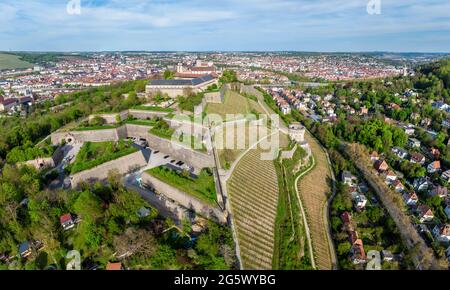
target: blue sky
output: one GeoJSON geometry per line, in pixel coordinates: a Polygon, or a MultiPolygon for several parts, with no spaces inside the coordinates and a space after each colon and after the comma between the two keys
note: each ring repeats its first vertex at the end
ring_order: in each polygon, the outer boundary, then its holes
{"type": "Polygon", "coordinates": [[[0,0],[0,50],[65,51],[132,50],[174,50],[179,51],[242,50],[353,51],[397,51],[450,52],[450,0],[381,0],[381,14],[368,15],[366,7],[369,0],[149,0],[81,0],[81,14],[68,14],[66,7],[69,0],[0,0]]]}

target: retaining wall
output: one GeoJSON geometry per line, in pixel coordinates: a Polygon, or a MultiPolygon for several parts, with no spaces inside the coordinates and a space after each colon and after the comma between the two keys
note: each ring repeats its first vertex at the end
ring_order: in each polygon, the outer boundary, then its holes
{"type": "Polygon", "coordinates": [[[149,145],[152,149],[160,151],[177,159],[182,161],[195,168],[215,167],[215,166],[212,154],[210,152],[206,153],[201,152],[188,148],[181,144],[175,143],[170,140],[158,137],[149,133],[149,127],[140,125],[126,124],[126,125],[113,129],[82,131],[77,131],[53,133],[51,137],[53,144],[59,144],[63,140],[71,139],[75,142],[94,142],[117,141],[129,137],[139,137],[144,138],[148,141],[149,145]]]}
{"type": "Polygon", "coordinates": [[[206,203],[196,198],[189,194],[182,191],[163,182],[147,173],[144,172],[142,175],[142,183],[148,187],[153,188],[157,193],[162,194],[170,199],[174,200],[185,208],[194,210],[197,213],[209,219],[213,219],[223,224],[227,223],[226,217],[223,211],[217,206],[213,206],[206,203]]]}
{"type": "Polygon", "coordinates": [[[128,173],[139,168],[146,166],[147,162],[142,151],[138,151],[129,155],[102,164],[91,169],[87,170],[74,174],[70,176],[71,180],[71,185],[75,188],[83,181],[90,183],[93,183],[97,181],[103,181],[108,177],[108,173],[113,169],[117,169],[120,174],[123,175],[128,173]]]}

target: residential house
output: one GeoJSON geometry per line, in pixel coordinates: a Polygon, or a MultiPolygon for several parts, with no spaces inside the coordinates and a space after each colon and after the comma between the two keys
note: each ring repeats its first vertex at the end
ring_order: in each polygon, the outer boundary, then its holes
{"type": "Polygon", "coordinates": [[[446,171],[442,173],[441,178],[447,182],[450,182],[450,170],[446,170],[446,171]]]}
{"type": "Polygon", "coordinates": [[[120,262],[114,263],[109,262],[106,267],[106,270],[124,270],[122,264],[120,262]]]}
{"type": "Polygon", "coordinates": [[[420,148],[421,144],[421,142],[415,138],[409,138],[408,140],[408,144],[407,142],[408,146],[409,146],[413,148],[420,148]]]}
{"type": "Polygon", "coordinates": [[[408,206],[413,206],[417,205],[419,199],[418,198],[417,194],[413,191],[405,193],[402,195],[403,199],[408,206]]]}
{"type": "Polygon", "coordinates": [[[415,152],[411,154],[411,159],[409,160],[413,163],[424,164],[426,160],[424,155],[420,153],[416,152],[415,152]]]}
{"type": "Polygon", "coordinates": [[[427,167],[427,172],[431,174],[436,172],[440,171],[441,167],[440,161],[434,161],[430,163],[427,167]]]}
{"type": "Polygon", "coordinates": [[[32,254],[32,250],[31,243],[28,241],[26,241],[19,245],[19,253],[22,258],[25,258],[32,254]]]}
{"type": "Polygon", "coordinates": [[[392,170],[388,170],[386,174],[386,180],[388,183],[392,183],[397,180],[397,176],[392,170]]]}
{"type": "Polygon", "coordinates": [[[414,179],[413,184],[413,185],[416,191],[422,191],[427,190],[433,186],[432,182],[430,181],[429,177],[421,177],[414,179]]]}
{"type": "Polygon", "coordinates": [[[379,160],[375,162],[374,166],[377,171],[382,172],[383,172],[389,169],[389,167],[386,161],[382,160],[379,160]]]}
{"type": "Polygon", "coordinates": [[[450,241],[450,224],[446,224],[444,225],[436,225],[433,230],[433,235],[441,242],[445,243],[449,243],[450,241]]]}
{"type": "Polygon", "coordinates": [[[68,230],[74,227],[75,225],[75,221],[73,217],[70,213],[67,213],[60,217],[60,223],[64,230],[68,230]]]}
{"type": "Polygon", "coordinates": [[[289,105],[288,104],[285,104],[281,105],[280,109],[283,114],[286,115],[290,114],[291,113],[291,109],[289,105]]]}
{"type": "Polygon", "coordinates": [[[432,186],[432,189],[428,191],[428,194],[431,196],[439,196],[440,198],[444,198],[448,196],[448,191],[447,187],[441,186],[442,185],[438,185],[436,186],[432,186]]]}
{"type": "Polygon", "coordinates": [[[413,127],[407,126],[403,129],[405,130],[405,135],[406,133],[409,137],[410,136],[414,135],[415,131],[415,129],[413,127]]]}
{"type": "Polygon", "coordinates": [[[374,162],[378,161],[379,160],[379,156],[378,152],[374,151],[370,154],[371,161],[374,162]]]}
{"type": "Polygon", "coordinates": [[[366,255],[364,250],[363,243],[361,239],[357,239],[353,245],[352,244],[351,250],[352,260],[354,264],[361,264],[366,262],[366,255]]]}
{"type": "Polygon", "coordinates": [[[429,206],[425,205],[419,205],[417,209],[418,217],[421,223],[433,221],[434,215],[432,211],[429,206]]]}
{"type": "Polygon", "coordinates": [[[445,209],[445,213],[446,213],[448,218],[450,219],[450,203],[447,203],[447,205],[445,209]]]}
{"type": "Polygon", "coordinates": [[[357,179],[351,172],[347,171],[343,171],[342,174],[342,182],[350,186],[354,186],[355,182],[356,184],[357,179]]]}
{"type": "Polygon", "coordinates": [[[396,154],[399,158],[404,159],[408,157],[408,153],[407,151],[403,149],[398,147],[393,147],[391,151],[396,154]]]}
{"type": "Polygon", "coordinates": [[[351,222],[351,213],[350,213],[346,211],[347,212],[342,213],[341,215],[341,219],[344,224],[347,224],[351,222]]]}
{"type": "Polygon", "coordinates": [[[0,102],[0,111],[8,111],[12,108],[17,104],[18,100],[17,98],[11,98],[7,99],[4,99],[4,100],[0,102]]]}
{"type": "Polygon", "coordinates": [[[390,251],[386,250],[382,250],[381,253],[381,254],[383,261],[385,261],[390,262],[394,260],[394,256],[390,251]]]}
{"type": "Polygon", "coordinates": [[[436,159],[440,158],[440,150],[436,148],[431,148],[430,151],[431,155],[436,159]]]}
{"type": "Polygon", "coordinates": [[[353,200],[355,208],[359,211],[364,210],[365,207],[367,203],[367,199],[365,195],[361,194],[359,194],[355,196],[353,200]]]}
{"type": "Polygon", "coordinates": [[[404,191],[405,190],[405,186],[402,184],[400,180],[396,180],[392,183],[392,187],[393,187],[395,191],[400,193],[404,191]]]}
{"type": "Polygon", "coordinates": [[[341,214],[341,219],[343,223],[344,230],[349,232],[352,231],[353,231],[353,227],[351,223],[351,213],[347,212],[345,212],[341,214]]]}

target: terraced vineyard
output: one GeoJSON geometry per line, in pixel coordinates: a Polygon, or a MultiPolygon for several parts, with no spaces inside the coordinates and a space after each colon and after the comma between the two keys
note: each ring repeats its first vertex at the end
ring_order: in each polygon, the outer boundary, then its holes
{"type": "Polygon", "coordinates": [[[273,161],[261,160],[260,149],[251,150],[240,160],[228,182],[227,187],[241,255],[243,269],[272,269],[273,252],[274,242],[274,225],[277,212],[278,194],[278,187],[276,170],[273,161]]]}
{"type": "Polygon", "coordinates": [[[303,205],[305,209],[310,230],[313,248],[317,267],[322,270],[328,270],[333,268],[333,260],[327,233],[329,228],[325,218],[324,207],[332,190],[330,182],[331,178],[330,169],[328,165],[327,157],[320,145],[307,131],[304,138],[310,145],[316,164],[313,170],[299,180],[298,185],[299,192],[303,205]]]}

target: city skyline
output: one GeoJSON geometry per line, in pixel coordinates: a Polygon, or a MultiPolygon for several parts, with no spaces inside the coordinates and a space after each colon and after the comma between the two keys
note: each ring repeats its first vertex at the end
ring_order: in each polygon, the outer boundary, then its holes
{"type": "Polygon", "coordinates": [[[18,2],[7,0],[0,4],[4,16],[0,21],[0,50],[5,51],[191,51],[279,51],[352,52],[407,52],[442,53],[449,52],[450,42],[450,17],[447,12],[450,8],[450,4],[440,0],[430,1],[425,4],[418,1],[400,1],[380,0],[380,11],[367,11],[368,1],[295,1],[285,0],[243,1],[229,0],[213,4],[206,1],[145,1],[137,0],[122,2],[114,0],[91,1],[81,0],[80,12],[74,7],[67,9],[71,1],[57,1],[47,0],[18,2]]]}

